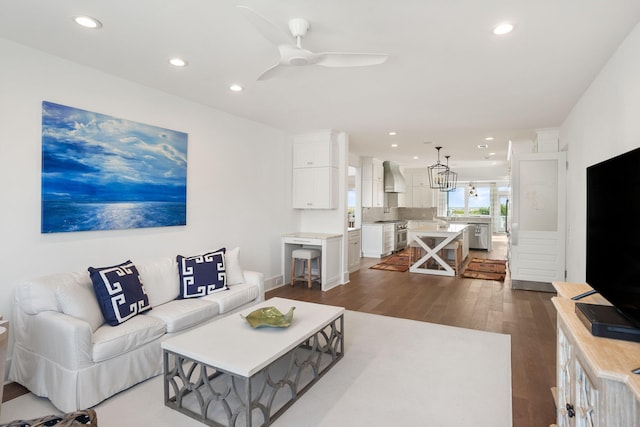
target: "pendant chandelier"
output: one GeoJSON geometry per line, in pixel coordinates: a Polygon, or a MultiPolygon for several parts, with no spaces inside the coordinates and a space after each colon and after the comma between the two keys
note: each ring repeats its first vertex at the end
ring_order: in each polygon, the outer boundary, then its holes
{"type": "Polygon", "coordinates": [[[450,156],[445,156],[447,160],[447,165],[442,164],[440,161],[440,151],[442,147],[440,146],[435,147],[438,153],[438,157],[436,163],[427,167],[430,186],[431,189],[437,189],[441,191],[446,192],[455,190],[457,183],[457,174],[450,169],[448,165],[448,160],[450,156]]]}
{"type": "Polygon", "coordinates": [[[447,163],[447,171],[443,173],[442,185],[441,186],[440,191],[446,192],[455,191],[457,184],[457,178],[458,174],[452,171],[449,167],[449,161],[450,155],[445,156],[447,163]]]}

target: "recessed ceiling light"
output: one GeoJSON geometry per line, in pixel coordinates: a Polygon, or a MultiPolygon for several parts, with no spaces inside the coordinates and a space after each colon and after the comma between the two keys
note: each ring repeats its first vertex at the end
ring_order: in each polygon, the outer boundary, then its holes
{"type": "Polygon", "coordinates": [[[418,160],[420,158],[417,156],[413,156],[414,161],[415,160],[418,160]]]}
{"type": "Polygon", "coordinates": [[[239,92],[243,90],[243,87],[241,85],[237,84],[233,84],[229,86],[230,91],[239,92]]]}
{"type": "Polygon", "coordinates": [[[491,152],[490,151],[489,156],[493,156],[497,153],[494,152],[491,152]]]}
{"type": "Polygon", "coordinates": [[[495,138],[491,136],[490,136],[483,138],[487,141],[493,141],[495,138]]]}
{"type": "Polygon", "coordinates": [[[74,16],[74,20],[77,24],[82,26],[83,27],[91,29],[98,29],[102,27],[102,23],[98,20],[92,17],[83,15],[81,16],[74,16]]]}
{"type": "Polygon", "coordinates": [[[395,143],[390,146],[394,148],[398,147],[398,145],[399,144],[395,143]]]}
{"type": "Polygon", "coordinates": [[[510,23],[506,22],[505,23],[501,23],[494,27],[493,32],[493,34],[498,35],[504,35],[509,33],[513,31],[514,27],[514,25],[510,23]]]}
{"type": "Polygon", "coordinates": [[[477,148],[481,149],[485,149],[489,147],[488,144],[479,144],[478,143],[477,148]]]}
{"type": "Polygon", "coordinates": [[[169,62],[170,64],[177,67],[183,67],[187,66],[187,61],[184,60],[180,58],[173,58],[169,60],[169,62]]]}
{"type": "Polygon", "coordinates": [[[390,136],[394,136],[397,135],[397,132],[393,131],[391,131],[388,133],[390,136]]]}

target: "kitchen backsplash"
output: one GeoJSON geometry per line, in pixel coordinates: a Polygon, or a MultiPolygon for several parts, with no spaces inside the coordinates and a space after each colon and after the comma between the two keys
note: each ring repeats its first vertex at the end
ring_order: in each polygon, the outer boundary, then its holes
{"type": "Polygon", "coordinates": [[[362,208],[362,223],[371,223],[384,220],[431,220],[436,216],[437,210],[436,208],[402,208],[393,207],[389,208],[362,208]]]}

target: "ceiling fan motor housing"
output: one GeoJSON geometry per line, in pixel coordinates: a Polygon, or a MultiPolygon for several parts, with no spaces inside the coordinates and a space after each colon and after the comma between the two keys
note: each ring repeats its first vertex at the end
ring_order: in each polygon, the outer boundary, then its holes
{"type": "Polygon", "coordinates": [[[294,18],[289,21],[288,25],[292,35],[296,38],[300,37],[304,37],[309,29],[309,23],[306,19],[300,18],[294,18]]]}

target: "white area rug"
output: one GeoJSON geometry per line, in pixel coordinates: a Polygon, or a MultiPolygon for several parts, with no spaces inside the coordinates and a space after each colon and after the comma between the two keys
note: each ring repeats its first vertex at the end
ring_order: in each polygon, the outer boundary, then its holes
{"type": "MultiPolygon", "coordinates": [[[[495,427],[512,426],[510,337],[505,335],[348,311],[345,316],[345,356],[333,368],[274,423],[275,427],[330,426],[453,426],[495,427]]],[[[162,378],[155,377],[99,404],[96,408],[99,427],[145,426],[164,427],[199,427],[204,425],[164,406],[162,378]]],[[[0,424],[17,419],[30,419],[59,412],[47,400],[28,394],[2,404],[0,424]]]]}

